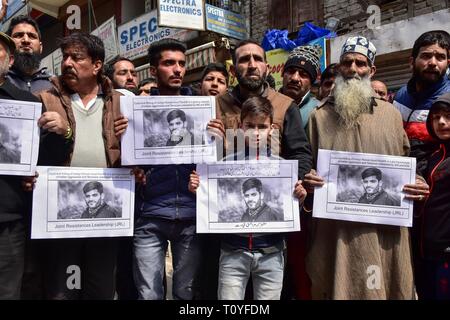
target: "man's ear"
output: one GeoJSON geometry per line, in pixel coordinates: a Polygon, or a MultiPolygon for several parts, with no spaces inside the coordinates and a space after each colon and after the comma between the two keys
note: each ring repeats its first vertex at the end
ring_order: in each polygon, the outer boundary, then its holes
{"type": "Polygon", "coordinates": [[[371,68],[370,73],[370,78],[371,78],[375,75],[376,71],[376,67],[377,66],[373,65],[369,68],[371,68]]]}
{"type": "Polygon", "coordinates": [[[412,72],[414,69],[414,59],[415,58],[411,57],[409,59],[409,67],[412,72]]]}
{"type": "Polygon", "coordinates": [[[94,74],[97,75],[99,73],[103,66],[103,62],[100,60],[96,60],[94,63],[94,74]]]}
{"type": "Polygon", "coordinates": [[[10,69],[13,64],[14,62],[14,54],[9,54],[9,67],[10,69]]]}
{"type": "Polygon", "coordinates": [[[101,197],[101,200],[104,200],[105,196],[105,195],[103,192],[100,197],[101,197]]]}

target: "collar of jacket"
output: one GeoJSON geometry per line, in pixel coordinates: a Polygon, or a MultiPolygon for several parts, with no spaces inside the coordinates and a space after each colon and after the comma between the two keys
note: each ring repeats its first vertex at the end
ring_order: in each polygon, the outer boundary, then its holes
{"type": "Polygon", "coordinates": [[[13,66],[9,69],[8,74],[11,75],[13,77],[18,77],[22,79],[31,79],[35,80],[42,79],[49,79],[51,76],[46,67],[44,67],[40,69],[32,75],[30,77],[20,72],[13,66]]]}
{"type": "Polygon", "coordinates": [[[414,76],[408,81],[407,86],[407,92],[411,95],[416,99],[426,98],[430,96],[435,92],[439,90],[442,86],[448,85],[450,80],[444,75],[440,81],[430,86],[425,90],[421,92],[417,92],[416,87],[416,83],[417,79],[414,76]]]}
{"type": "MultiPolygon", "coordinates": [[[[180,90],[180,94],[178,95],[185,96],[191,96],[193,95],[192,90],[188,87],[181,87],[180,90]]],[[[150,92],[150,96],[156,95],[160,95],[160,92],[158,88],[156,87],[152,87],[150,92]]]]}
{"type": "MultiPolygon", "coordinates": [[[[75,93],[63,84],[61,76],[57,77],[53,77],[50,79],[55,89],[60,96],[62,100],[66,105],[71,106],[71,100],[70,95],[75,93]]],[[[105,100],[110,100],[112,96],[113,92],[113,88],[112,83],[109,79],[104,76],[103,75],[99,83],[99,90],[98,95],[102,95],[105,100]]]]}
{"type": "Polygon", "coordinates": [[[8,96],[12,98],[14,100],[23,100],[23,90],[20,89],[14,85],[7,79],[6,78],[4,82],[0,87],[0,95],[8,96]]]}

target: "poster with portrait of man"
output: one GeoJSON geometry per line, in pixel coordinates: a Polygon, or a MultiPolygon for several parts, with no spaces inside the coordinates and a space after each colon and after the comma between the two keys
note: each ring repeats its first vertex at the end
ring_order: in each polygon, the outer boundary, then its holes
{"type": "Polygon", "coordinates": [[[261,160],[259,161],[239,161],[221,162],[213,164],[197,164],[197,172],[200,177],[200,185],[197,191],[197,233],[242,233],[251,232],[255,233],[300,231],[299,205],[298,200],[293,194],[295,184],[297,180],[297,160],[261,160]]]}
{"type": "Polygon", "coordinates": [[[134,222],[134,175],[130,175],[130,169],[77,168],[73,167],[42,167],[38,166],[36,170],[39,174],[33,195],[32,239],[47,238],[72,238],[132,236],[134,222]]]}
{"type": "Polygon", "coordinates": [[[317,174],[325,179],[325,185],[314,192],[314,198],[313,217],[361,222],[411,227],[413,215],[413,202],[405,199],[405,194],[401,192],[405,184],[415,183],[416,158],[370,154],[345,152],[325,150],[318,150],[317,174]]]}
{"type": "Polygon", "coordinates": [[[41,114],[42,104],[23,101],[8,100],[0,99],[0,174],[5,175],[10,175],[29,176],[34,175],[39,149],[39,130],[37,122],[41,114]]]}
{"type": "Polygon", "coordinates": [[[121,98],[121,111],[128,120],[128,127],[122,138],[122,165],[170,164],[193,163],[203,163],[217,160],[216,145],[213,138],[208,135],[206,129],[208,122],[215,117],[215,102],[214,97],[198,96],[128,96],[121,98]]]}

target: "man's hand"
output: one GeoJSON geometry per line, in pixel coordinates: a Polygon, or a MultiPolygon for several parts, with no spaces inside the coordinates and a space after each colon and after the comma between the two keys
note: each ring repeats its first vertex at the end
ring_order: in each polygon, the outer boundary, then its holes
{"type": "Polygon", "coordinates": [[[196,171],[194,169],[190,175],[190,178],[188,186],[188,190],[193,193],[196,193],[197,188],[198,189],[200,182],[200,178],[196,171]]]}
{"type": "Polygon", "coordinates": [[[123,133],[124,133],[128,126],[128,119],[126,118],[122,115],[119,116],[119,117],[115,119],[114,124],[114,128],[115,136],[118,138],[120,138],[123,133]]]}
{"type": "Polygon", "coordinates": [[[414,184],[405,184],[402,191],[406,194],[404,199],[418,201],[422,202],[423,201],[429,196],[430,192],[429,187],[425,180],[421,177],[420,176],[416,176],[416,183],[414,184]]]}
{"type": "Polygon", "coordinates": [[[307,195],[307,191],[306,190],[302,185],[302,181],[300,180],[298,180],[295,185],[294,190],[294,194],[299,200],[299,202],[301,205],[304,201],[307,195]]]}
{"type": "Polygon", "coordinates": [[[209,121],[207,125],[207,132],[212,136],[217,137],[215,138],[225,139],[225,128],[223,123],[222,120],[218,119],[213,119],[209,121]]]}
{"type": "Polygon", "coordinates": [[[66,135],[69,124],[59,113],[52,111],[47,111],[42,114],[38,121],[38,125],[43,129],[50,131],[48,132],[53,132],[59,135],[66,135]]]}
{"type": "Polygon", "coordinates": [[[36,171],[34,176],[31,176],[23,177],[22,182],[22,186],[23,190],[27,192],[31,192],[34,188],[35,185],[37,181],[38,176],[40,175],[36,171]]]}
{"type": "Polygon", "coordinates": [[[140,184],[145,186],[146,184],[146,175],[144,170],[138,167],[134,167],[131,171],[130,174],[134,175],[136,183],[140,184]]]}
{"type": "Polygon", "coordinates": [[[314,188],[317,187],[321,187],[324,185],[324,181],[322,177],[318,176],[316,171],[313,169],[311,169],[310,173],[306,174],[302,183],[303,187],[305,188],[308,193],[314,193],[314,188]]]}

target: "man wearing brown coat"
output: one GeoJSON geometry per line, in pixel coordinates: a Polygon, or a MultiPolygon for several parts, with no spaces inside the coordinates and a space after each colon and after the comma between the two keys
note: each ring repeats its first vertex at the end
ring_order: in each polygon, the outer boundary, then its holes
{"type": "MultiPolygon", "coordinates": [[[[120,143],[114,132],[114,119],[120,115],[119,100],[120,94],[114,91],[110,81],[101,74],[105,55],[103,43],[99,38],[85,33],[74,33],[62,39],[60,46],[63,54],[61,77],[51,79],[54,87],[38,94],[43,104],[44,112],[39,120],[39,125],[44,132],[42,139],[39,162],[43,165],[106,168],[120,166],[120,143]]],[[[47,251],[46,280],[47,285],[46,298],[53,299],[113,299],[115,291],[115,274],[117,254],[117,243],[115,239],[107,238],[91,238],[89,239],[71,239],[51,240],[47,251]],[[79,267],[81,278],[81,286],[68,286],[69,278],[72,274],[73,266],[79,267]]]]}

